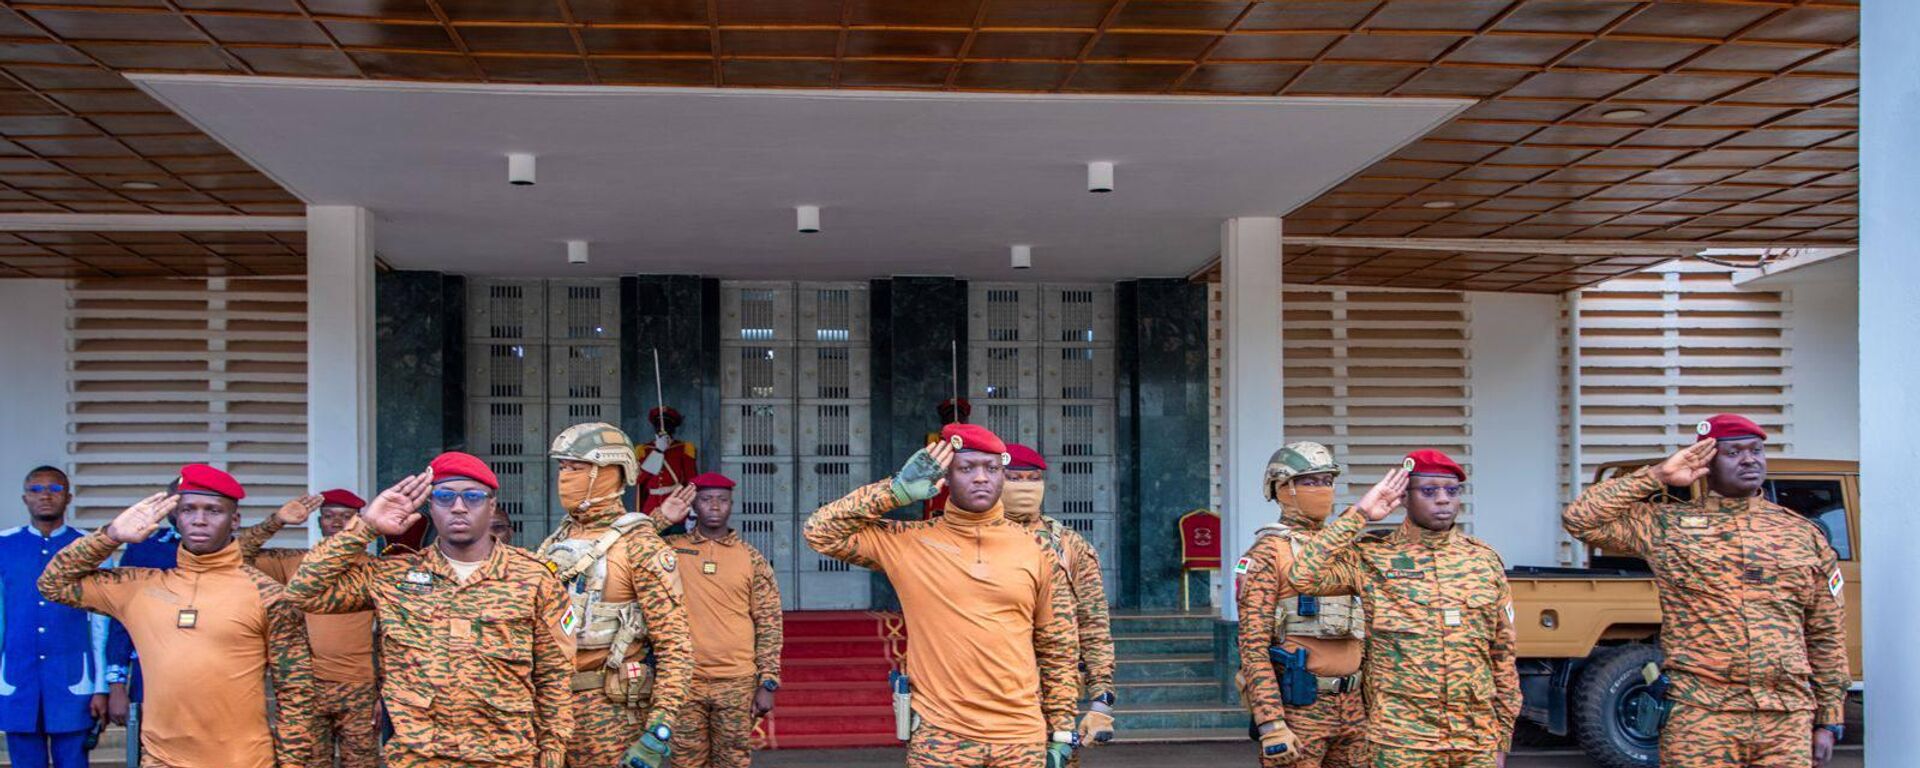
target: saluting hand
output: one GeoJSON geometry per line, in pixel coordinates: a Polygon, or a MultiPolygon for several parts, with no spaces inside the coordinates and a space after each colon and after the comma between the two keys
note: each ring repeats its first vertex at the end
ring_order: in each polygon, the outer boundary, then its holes
{"type": "Polygon", "coordinates": [[[690,485],[680,485],[656,508],[655,512],[667,525],[675,525],[684,521],[689,515],[697,490],[690,485]]]}
{"type": "Polygon", "coordinates": [[[147,539],[178,504],[179,496],[160,492],[149,496],[121,512],[105,529],[105,535],[116,543],[125,544],[137,543],[147,539]]]}
{"type": "Polygon", "coordinates": [[[1401,466],[1391,470],[1364,495],[1356,505],[1371,523],[1382,521],[1398,508],[1404,499],[1410,478],[1410,472],[1401,466]]]}
{"type": "Polygon", "coordinates": [[[1668,486],[1683,487],[1690,485],[1705,475],[1709,471],[1712,460],[1717,453],[1717,442],[1712,439],[1703,439],[1673,454],[1652,470],[1653,476],[1668,486]]]}
{"type": "Polygon", "coordinates": [[[379,534],[390,538],[403,534],[421,519],[420,509],[424,504],[431,489],[433,471],[429,468],[424,472],[404,478],[375,498],[361,513],[362,520],[379,534]]]}
{"type": "Polygon", "coordinates": [[[300,525],[305,523],[309,518],[323,503],[323,497],[316,494],[299,497],[286,502],[276,511],[275,516],[280,522],[286,525],[300,525]]]}

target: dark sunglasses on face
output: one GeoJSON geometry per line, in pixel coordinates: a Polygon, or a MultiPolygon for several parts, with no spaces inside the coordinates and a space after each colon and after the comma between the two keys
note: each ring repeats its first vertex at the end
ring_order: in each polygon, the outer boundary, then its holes
{"type": "Polygon", "coordinates": [[[477,507],[485,503],[492,495],[489,491],[479,490],[456,491],[449,489],[433,489],[429,495],[432,504],[439,507],[448,508],[455,506],[456,500],[464,500],[469,507],[477,507]]]}
{"type": "Polygon", "coordinates": [[[1443,493],[1450,498],[1459,498],[1463,492],[1463,485],[1444,485],[1442,486],[1423,486],[1415,489],[1423,498],[1430,499],[1436,498],[1443,493]]]}
{"type": "Polygon", "coordinates": [[[67,489],[64,485],[56,483],[54,484],[31,484],[26,486],[26,491],[33,494],[46,493],[58,494],[62,493],[67,489]]]}

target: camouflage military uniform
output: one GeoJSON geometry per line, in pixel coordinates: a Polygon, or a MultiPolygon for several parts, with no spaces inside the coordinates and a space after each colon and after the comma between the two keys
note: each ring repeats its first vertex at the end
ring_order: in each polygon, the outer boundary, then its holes
{"type": "Polygon", "coordinates": [[[883,519],[882,514],[898,506],[888,480],[862,487],[813,513],[805,527],[806,541],[818,552],[859,566],[885,571],[899,593],[912,642],[906,668],[913,682],[914,710],[922,720],[910,743],[908,766],[1035,766],[1043,764],[1048,733],[1074,730],[1076,637],[1070,618],[1074,610],[1064,573],[1048,550],[1017,524],[1005,519],[999,505],[984,513],[969,513],[951,506],[935,520],[906,522],[883,519]]]}
{"type": "MultiPolygon", "coordinates": [[[[379,690],[371,663],[371,647],[375,637],[371,612],[360,614],[305,616],[315,660],[314,735],[314,767],[333,765],[337,753],[340,768],[376,768],[379,760],[378,721],[379,690]],[[347,674],[333,674],[342,663],[322,664],[330,648],[327,640],[355,642],[353,661],[364,666],[347,674]],[[353,638],[329,638],[344,631],[353,633],[353,638]]],[[[259,523],[241,530],[236,537],[244,561],[282,585],[290,581],[309,551],[301,549],[265,548],[266,543],[286,525],[274,514],[259,523]]]]}
{"type": "Polygon", "coordinates": [[[1241,692],[1256,724],[1283,720],[1296,738],[1298,755],[1286,758],[1262,756],[1263,765],[1295,764],[1304,768],[1358,768],[1367,764],[1371,754],[1365,730],[1366,710],[1357,669],[1350,671],[1343,665],[1359,663],[1364,635],[1364,612],[1358,599],[1350,594],[1308,599],[1317,602],[1315,616],[1302,616],[1299,596],[1286,582],[1286,572],[1294,560],[1294,550],[1319,524],[1288,514],[1285,525],[1265,527],[1248,552],[1236,565],[1241,692]],[[1285,707],[1269,648],[1283,645],[1291,651],[1306,650],[1308,671],[1316,673],[1318,688],[1312,705],[1285,707]],[[1330,661],[1343,667],[1330,670],[1319,666],[1330,661]]]}
{"type": "Polygon", "coordinates": [[[783,638],[783,618],[777,578],[766,557],[732,530],[713,540],[697,529],[666,539],[687,570],[681,575],[685,584],[688,619],[693,628],[695,671],[691,692],[673,732],[673,765],[677,768],[747,768],[754,722],[752,703],[762,681],[779,684],[783,638]]]}
{"type": "Polygon", "coordinates": [[[1304,595],[1359,591],[1367,617],[1364,686],[1371,705],[1367,733],[1379,768],[1443,767],[1491,765],[1495,755],[1508,749],[1521,702],[1515,661],[1511,598],[1500,558],[1489,546],[1456,530],[1433,533],[1408,522],[1381,539],[1360,540],[1368,520],[1358,509],[1350,509],[1333,519],[1323,534],[1304,542],[1289,572],[1288,583],[1304,595]]]}
{"type": "Polygon", "coordinates": [[[551,458],[589,463],[591,468],[562,471],[556,485],[569,517],[538,547],[538,555],[561,577],[572,612],[581,619],[574,636],[577,652],[571,683],[575,731],[567,749],[567,764],[576,768],[599,768],[617,763],[652,719],[671,724],[686,701],[694,664],[676,557],[657,533],[651,518],[624,510],[622,497],[634,478],[644,476],[627,435],[609,423],[589,423],[572,426],[557,435],[550,448],[551,458]]]}
{"type": "Polygon", "coordinates": [[[1065,575],[1071,598],[1079,655],[1079,683],[1086,699],[1114,692],[1113,678],[1115,661],[1109,611],[1098,552],[1083,536],[1052,517],[1043,517],[1031,527],[1040,543],[1052,549],[1065,575]]]}
{"type": "Polygon", "coordinates": [[[394,731],[384,750],[388,768],[431,768],[459,766],[528,766],[561,768],[574,725],[568,690],[574,660],[569,611],[563,588],[544,564],[520,550],[499,545],[463,584],[438,549],[375,559],[361,556],[376,534],[357,517],[346,530],[323,541],[308,557],[286,590],[299,608],[316,614],[376,610],[381,629],[382,697],[394,731]]]}
{"type": "Polygon", "coordinates": [[[1649,468],[1589,488],[1563,514],[1567,531],[1590,545],[1647,559],[1659,589],[1663,619],[1661,641],[1674,709],[1661,739],[1662,765],[1677,768],[1739,764],[1809,766],[1813,725],[1841,724],[1851,679],[1845,648],[1842,576],[1833,550],[1816,527],[1796,513],[1760,498],[1739,499],[1711,496],[1699,501],[1646,501],[1664,489],[1649,468]]]}

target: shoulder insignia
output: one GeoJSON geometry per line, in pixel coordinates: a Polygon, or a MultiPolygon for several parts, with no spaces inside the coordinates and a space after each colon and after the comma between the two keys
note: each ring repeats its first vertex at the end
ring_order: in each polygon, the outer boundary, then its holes
{"type": "Polygon", "coordinates": [[[560,625],[562,633],[567,636],[573,636],[576,632],[578,628],[578,615],[572,606],[570,600],[568,607],[561,620],[560,625]]]}
{"type": "Polygon", "coordinates": [[[1251,564],[1251,558],[1243,556],[1236,563],[1233,568],[1234,574],[1243,574],[1247,572],[1251,564]]]}
{"type": "Polygon", "coordinates": [[[1840,570],[1836,568],[1830,575],[1827,582],[1827,587],[1831,595],[1837,598],[1840,597],[1845,585],[1845,581],[1844,576],[1840,570]]]}
{"type": "Polygon", "coordinates": [[[665,573],[670,573],[674,572],[677,566],[677,557],[675,553],[672,549],[663,549],[658,554],[655,561],[658,568],[665,573]]]}

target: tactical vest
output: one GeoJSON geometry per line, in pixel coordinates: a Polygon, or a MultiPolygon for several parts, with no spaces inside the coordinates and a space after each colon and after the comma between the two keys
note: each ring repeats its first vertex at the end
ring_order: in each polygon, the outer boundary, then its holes
{"type": "MultiPolygon", "coordinates": [[[[606,586],[607,570],[605,555],[623,536],[649,521],[641,513],[628,513],[614,520],[608,531],[593,539],[563,538],[572,525],[562,527],[541,544],[539,554],[565,585],[573,615],[583,620],[574,634],[578,650],[609,650],[605,668],[618,670],[633,642],[647,635],[644,616],[636,601],[607,602],[602,599],[606,586]]],[[[644,563],[633,563],[634,568],[644,567],[644,563]]]]}
{"type": "MultiPolygon", "coordinates": [[[[1276,604],[1273,641],[1277,646],[1288,636],[1360,640],[1365,638],[1365,622],[1361,599],[1357,596],[1329,596],[1323,597],[1298,596],[1280,601],[1276,604]],[[1314,615],[1302,615],[1302,604],[1315,605],[1314,615]]],[[[1288,543],[1296,560],[1301,555],[1302,542],[1291,528],[1281,524],[1269,524],[1256,531],[1256,541],[1267,536],[1280,536],[1288,543]]]]}

